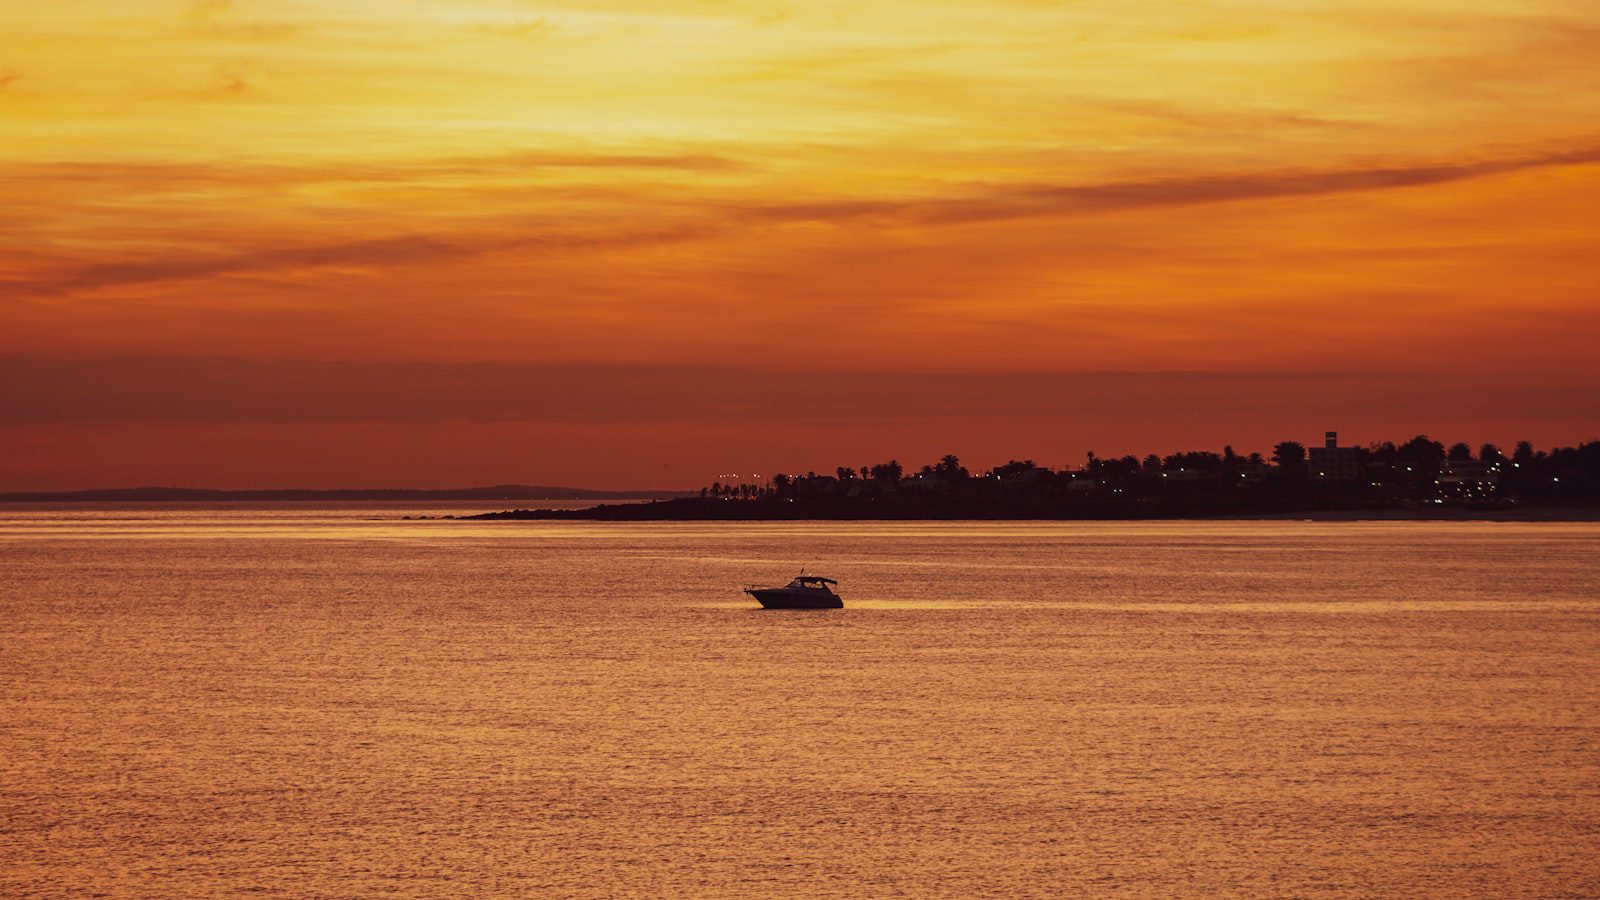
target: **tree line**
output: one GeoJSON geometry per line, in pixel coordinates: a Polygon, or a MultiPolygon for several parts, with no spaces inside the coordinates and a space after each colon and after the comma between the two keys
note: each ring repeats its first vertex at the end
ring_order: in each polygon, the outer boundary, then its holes
{"type": "Polygon", "coordinates": [[[1448,445],[1422,434],[1401,443],[1381,442],[1353,449],[1354,478],[1346,470],[1336,479],[1311,469],[1312,454],[1298,441],[1277,442],[1270,455],[1237,453],[1231,448],[1102,458],[1091,451],[1080,468],[1054,471],[1025,458],[974,473],[953,453],[911,471],[897,460],[858,466],[839,466],[829,473],[777,474],[763,484],[715,482],[699,491],[704,500],[780,503],[809,502],[900,503],[961,502],[1018,506],[1065,503],[1200,505],[1224,508],[1292,504],[1516,503],[1566,504],[1600,502],[1600,440],[1542,451],[1522,440],[1508,453],[1490,442],[1475,449],[1464,441],[1448,445]]]}

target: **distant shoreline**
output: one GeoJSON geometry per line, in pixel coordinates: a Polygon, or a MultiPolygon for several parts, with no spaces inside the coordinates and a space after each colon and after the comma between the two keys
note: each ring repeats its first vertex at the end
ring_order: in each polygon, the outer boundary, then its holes
{"type": "Polygon", "coordinates": [[[642,522],[949,521],[1306,521],[1344,522],[1371,521],[1600,522],[1600,507],[1517,506],[1493,509],[1459,507],[1419,508],[1336,508],[1249,510],[1146,508],[1110,505],[1051,511],[1041,510],[962,509],[937,505],[872,509],[859,504],[778,507],[774,505],[733,501],[704,501],[695,498],[624,505],[605,505],[576,509],[517,509],[444,518],[484,521],[539,521],[544,520],[642,522]]]}
{"type": "Polygon", "coordinates": [[[1528,507],[1503,510],[1477,510],[1454,508],[1431,510],[1323,510],[1275,514],[1220,516],[1212,518],[1240,521],[1298,521],[1302,520],[1336,522],[1349,521],[1399,521],[1574,522],[1600,522],[1600,507],[1528,507]]]}
{"type": "Polygon", "coordinates": [[[148,487],[52,492],[0,492],[0,503],[103,502],[157,502],[161,503],[283,501],[515,501],[632,500],[668,499],[688,496],[692,492],[667,490],[612,491],[555,486],[498,485],[492,486],[451,489],[270,489],[236,490],[161,487],[148,487]]]}

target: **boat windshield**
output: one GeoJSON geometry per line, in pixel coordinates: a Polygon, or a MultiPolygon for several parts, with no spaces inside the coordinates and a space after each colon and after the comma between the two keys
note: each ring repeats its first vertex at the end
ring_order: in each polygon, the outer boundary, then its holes
{"type": "Polygon", "coordinates": [[[829,591],[828,585],[836,584],[835,580],[814,576],[799,576],[790,582],[790,587],[803,589],[829,591]]]}

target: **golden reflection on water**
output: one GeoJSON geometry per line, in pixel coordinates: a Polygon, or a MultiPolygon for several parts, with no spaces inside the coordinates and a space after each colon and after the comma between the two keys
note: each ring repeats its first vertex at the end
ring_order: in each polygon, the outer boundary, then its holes
{"type": "Polygon", "coordinates": [[[465,894],[833,896],[1023,894],[1592,895],[1600,866],[1600,526],[1590,524],[1230,523],[557,524],[398,520],[393,508],[0,511],[0,791],[0,895],[105,893],[159,896],[265,891],[334,896],[465,894]],[[815,613],[759,612],[737,591],[749,582],[784,581],[802,566],[841,579],[847,609],[815,613]]]}

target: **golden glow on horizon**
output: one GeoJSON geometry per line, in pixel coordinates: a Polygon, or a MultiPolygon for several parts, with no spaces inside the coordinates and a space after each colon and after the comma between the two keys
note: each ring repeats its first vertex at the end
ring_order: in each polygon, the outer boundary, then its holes
{"type": "Polygon", "coordinates": [[[0,108],[1,356],[206,355],[283,359],[701,362],[712,345],[719,362],[898,370],[1444,370],[1506,366],[1558,381],[1594,381],[1600,178],[1600,34],[1586,0],[1347,2],[809,3],[241,0],[0,3],[0,108]],[[780,339],[799,328],[825,334],[822,345],[780,339]]]}

